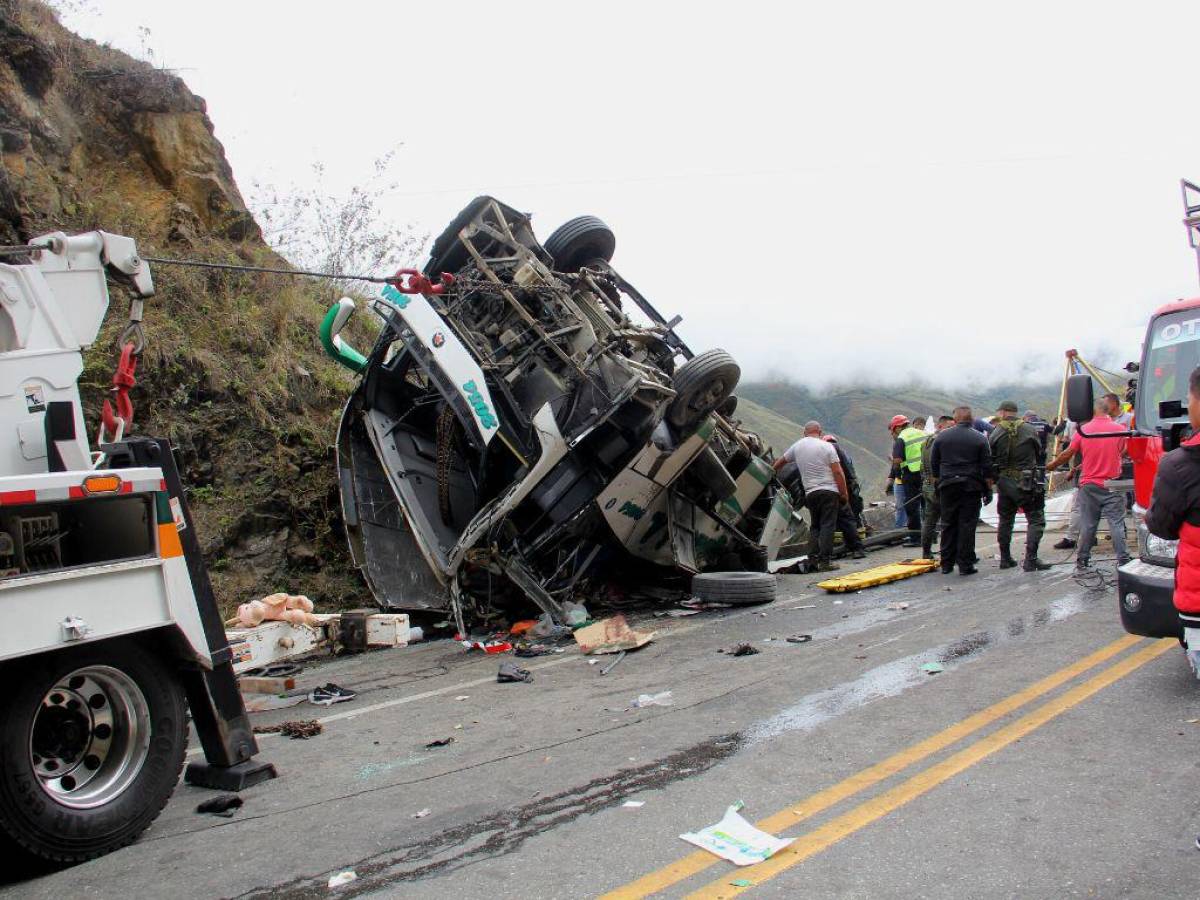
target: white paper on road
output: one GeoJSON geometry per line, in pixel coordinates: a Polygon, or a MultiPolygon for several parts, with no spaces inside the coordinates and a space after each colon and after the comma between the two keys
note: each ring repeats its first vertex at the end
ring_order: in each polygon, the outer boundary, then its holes
{"type": "Polygon", "coordinates": [[[739,815],[740,803],[728,807],[721,821],[697,832],[680,835],[682,839],[735,864],[741,866],[756,864],[768,858],[791,843],[793,839],[779,839],[756,828],[739,815]]]}

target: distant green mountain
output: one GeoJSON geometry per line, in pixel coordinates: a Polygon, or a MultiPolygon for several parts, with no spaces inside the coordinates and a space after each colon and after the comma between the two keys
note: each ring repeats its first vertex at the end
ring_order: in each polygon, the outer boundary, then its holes
{"type": "Polygon", "coordinates": [[[864,496],[879,497],[885,484],[891,442],[887,424],[898,412],[910,417],[921,415],[936,417],[963,403],[972,406],[977,415],[990,416],[1002,400],[1012,399],[1023,412],[1030,408],[1049,420],[1058,412],[1059,385],[1003,385],[987,388],[971,388],[955,394],[920,384],[903,387],[860,386],[836,387],[817,393],[803,386],[783,381],[742,382],[738,388],[739,405],[736,417],[743,419],[746,427],[758,433],[778,454],[800,436],[802,423],[813,419],[821,422],[826,432],[837,435],[859,470],[864,496]]]}
{"type": "MultiPolygon", "coordinates": [[[[758,434],[776,457],[802,436],[802,425],[744,396],[739,396],[737,410],[734,417],[741,420],[743,428],[758,434]]],[[[826,426],[826,430],[838,436],[843,449],[850,455],[866,495],[874,496],[880,493],[890,464],[883,456],[864,447],[834,428],[826,426]]]]}

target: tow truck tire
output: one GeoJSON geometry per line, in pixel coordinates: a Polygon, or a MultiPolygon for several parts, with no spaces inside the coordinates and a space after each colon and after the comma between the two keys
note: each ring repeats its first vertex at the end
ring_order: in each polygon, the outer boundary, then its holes
{"type": "Polygon", "coordinates": [[[599,218],[592,216],[581,216],[567,222],[554,231],[542,246],[553,259],[556,270],[566,272],[574,272],[598,262],[608,263],[614,254],[616,241],[614,232],[599,218]]]}
{"type": "Polygon", "coordinates": [[[727,400],[735,389],[740,378],[740,368],[731,355],[720,349],[712,349],[700,354],[683,364],[674,374],[673,382],[676,395],[668,408],[666,416],[671,425],[682,428],[698,424],[727,400]]]}
{"type": "Polygon", "coordinates": [[[692,582],[692,594],[695,599],[709,602],[736,605],[749,605],[773,602],[777,597],[777,581],[775,575],[757,572],[711,572],[695,575],[692,582]]]}
{"type": "Polygon", "coordinates": [[[187,743],[186,704],[182,687],[169,666],[134,640],[114,640],[13,663],[2,669],[10,693],[0,707],[0,845],[7,843],[22,856],[54,864],[72,864],[97,857],[132,843],[161,812],[179,780],[187,743]]]}

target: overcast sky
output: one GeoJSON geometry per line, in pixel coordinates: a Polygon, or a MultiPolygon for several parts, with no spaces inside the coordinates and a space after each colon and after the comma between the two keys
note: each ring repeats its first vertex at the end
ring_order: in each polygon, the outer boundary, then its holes
{"type": "Polygon", "coordinates": [[[333,187],[362,182],[376,158],[395,149],[397,190],[384,201],[394,219],[435,235],[471,197],[487,192],[532,214],[540,237],[576,214],[600,215],[618,234],[614,265],[664,312],[683,315],[680,331],[694,348],[725,347],[752,377],[773,374],[815,384],[861,377],[961,384],[1029,375],[1058,378],[1067,346],[1117,362],[1136,358],[1147,315],[1161,303],[1200,292],[1181,220],[1180,177],[1200,178],[1200,116],[1196,115],[1193,39],[1200,30],[1200,3],[763,3],[421,3],[111,0],[83,2],[63,20],[82,34],[143,56],[143,44],[202,96],[240,182],[299,183],[320,160],[333,187]]]}

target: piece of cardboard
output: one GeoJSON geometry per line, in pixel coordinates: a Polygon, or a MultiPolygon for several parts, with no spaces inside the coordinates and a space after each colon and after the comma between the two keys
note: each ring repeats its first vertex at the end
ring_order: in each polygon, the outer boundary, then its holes
{"type": "Polygon", "coordinates": [[[624,616],[619,614],[576,630],[573,636],[584,654],[606,654],[639,648],[650,642],[655,636],[656,632],[646,632],[636,631],[629,626],[624,616]]]}

